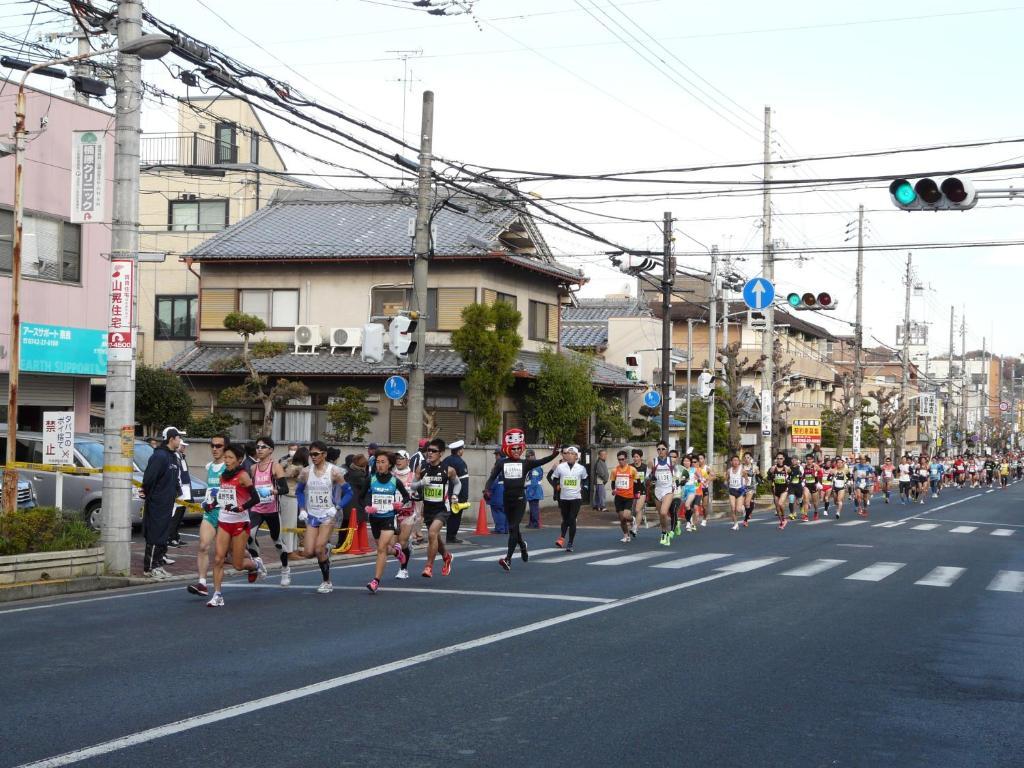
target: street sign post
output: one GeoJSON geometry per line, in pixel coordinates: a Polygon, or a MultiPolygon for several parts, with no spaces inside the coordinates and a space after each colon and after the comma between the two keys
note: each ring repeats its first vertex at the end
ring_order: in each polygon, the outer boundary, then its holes
{"type": "Polygon", "coordinates": [[[752,310],[760,310],[770,306],[774,299],[775,295],[775,289],[772,282],[763,278],[753,278],[744,285],[742,293],[745,304],[752,310]]]}
{"type": "Polygon", "coordinates": [[[644,395],[643,402],[649,408],[656,408],[661,404],[662,400],[660,393],[655,390],[650,390],[644,395]]]}
{"type": "Polygon", "coordinates": [[[772,400],[770,390],[764,389],[761,393],[761,433],[763,437],[771,437],[772,433],[772,400]]]}
{"type": "Polygon", "coordinates": [[[1010,407],[1009,403],[1005,401],[1001,401],[999,405],[999,410],[1004,413],[1008,411],[1010,407]]]}
{"type": "Polygon", "coordinates": [[[852,443],[852,449],[855,454],[859,455],[861,451],[862,423],[861,418],[856,418],[853,420],[852,443]]]}
{"type": "MultiPolygon", "coordinates": [[[[42,460],[44,464],[69,465],[74,463],[73,449],[74,441],[74,411],[51,411],[43,413],[43,453],[42,460]]],[[[55,507],[62,510],[63,485],[63,473],[58,471],[55,475],[55,507]]]]}
{"type": "Polygon", "coordinates": [[[408,380],[401,376],[395,375],[387,379],[384,386],[384,391],[386,396],[393,401],[402,399],[408,391],[408,380]]]}

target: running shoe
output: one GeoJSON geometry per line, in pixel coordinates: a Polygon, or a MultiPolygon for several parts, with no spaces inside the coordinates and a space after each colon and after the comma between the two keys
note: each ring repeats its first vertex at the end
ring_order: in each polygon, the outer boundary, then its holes
{"type": "Polygon", "coordinates": [[[742,524],[744,528],[749,527],[749,522],[748,520],[744,520],[742,524]]]}
{"type": "Polygon", "coordinates": [[[268,572],[261,558],[257,557],[254,561],[256,565],[257,569],[256,573],[258,581],[267,578],[268,572]]]}
{"type": "Polygon", "coordinates": [[[568,542],[565,547],[565,551],[568,552],[572,552],[574,551],[574,547],[572,542],[568,542]]]}
{"type": "Polygon", "coordinates": [[[660,538],[659,540],[659,544],[663,546],[669,546],[668,535],[663,533],[660,538]]]}
{"type": "Polygon", "coordinates": [[[426,565],[421,575],[424,578],[432,578],[433,574],[433,569],[432,565],[426,565]]]}
{"type": "Polygon", "coordinates": [[[837,511],[835,515],[835,519],[838,520],[840,519],[840,513],[837,511]]]}
{"type": "Polygon", "coordinates": [[[189,593],[201,596],[208,596],[209,592],[206,584],[197,582],[193,584],[188,585],[187,590],[189,593]]]}
{"type": "Polygon", "coordinates": [[[739,523],[734,523],[734,524],[731,528],[732,531],[738,531],[739,529],[739,523]]]}
{"type": "Polygon", "coordinates": [[[396,573],[395,578],[404,580],[409,578],[409,574],[407,569],[401,569],[396,573]]]}
{"type": "Polygon", "coordinates": [[[800,516],[801,523],[802,522],[809,522],[809,518],[808,515],[804,514],[800,516]]]}
{"type": "Polygon", "coordinates": [[[498,563],[502,569],[506,571],[506,572],[510,572],[511,568],[509,559],[506,557],[501,557],[498,561],[498,563]]]}
{"type": "Polygon", "coordinates": [[[291,583],[291,567],[283,567],[281,570],[280,586],[289,586],[291,583]]]}
{"type": "Polygon", "coordinates": [[[620,541],[622,542],[620,543],[629,543],[632,539],[632,538],[629,534],[625,534],[620,541]]]}
{"type": "Polygon", "coordinates": [[[178,539],[168,540],[167,545],[169,547],[178,548],[186,546],[186,545],[182,540],[178,539]]]}
{"type": "Polygon", "coordinates": [[[829,513],[827,509],[823,511],[822,515],[826,518],[829,516],[829,513]]]}
{"type": "Polygon", "coordinates": [[[161,560],[161,566],[166,565],[172,565],[176,563],[176,560],[165,556],[161,560]]]}
{"type": "Polygon", "coordinates": [[[784,530],[784,529],[788,523],[788,520],[784,519],[783,520],[779,528],[784,530]]]}
{"type": "Polygon", "coordinates": [[[523,541],[520,546],[520,550],[521,558],[523,562],[528,562],[529,557],[527,545],[525,541],[523,541]]]}
{"type": "Polygon", "coordinates": [[[816,510],[813,514],[813,520],[817,521],[819,519],[819,515],[817,511],[816,510]]]}
{"type": "Polygon", "coordinates": [[[380,583],[377,578],[373,578],[366,586],[370,593],[374,594],[378,591],[380,583]]]}
{"type": "Polygon", "coordinates": [[[333,592],[333,584],[329,581],[325,581],[318,587],[316,591],[321,594],[325,594],[333,592]]]}
{"type": "Polygon", "coordinates": [[[796,513],[792,513],[792,511],[789,515],[789,519],[792,520],[796,520],[797,518],[796,513]]]}
{"type": "Polygon", "coordinates": [[[780,521],[778,526],[779,530],[783,530],[785,526],[785,519],[781,520],[780,521]]]}
{"type": "Polygon", "coordinates": [[[154,568],[150,571],[142,573],[146,577],[155,580],[163,580],[169,578],[172,575],[159,566],[154,568]]]}
{"type": "Polygon", "coordinates": [[[561,548],[565,545],[565,541],[563,537],[562,538],[561,536],[556,539],[555,544],[556,548],[561,548]]]}
{"type": "Polygon", "coordinates": [[[207,607],[224,607],[225,603],[223,597],[220,593],[215,593],[211,599],[207,603],[207,607]]]}
{"type": "Polygon", "coordinates": [[[707,519],[706,516],[702,518],[701,523],[700,522],[701,527],[706,527],[707,523],[707,519]]]}
{"type": "Polygon", "coordinates": [[[679,522],[677,522],[674,530],[674,534],[678,536],[682,534],[682,524],[679,522]]]}
{"type": "Polygon", "coordinates": [[[396,543],[393,547],[393,551],[396,558],[401,566],[405,566],[407,562],[407,558],[403,550],[400,545],[396,543]]]}
{"type": "Polygon", "coordinates": [[[250,583],[256,583],[258,576],[258,569],[254,569],[246,572],[247,580],[250,583]]]}
{"type": "Polygon", "coordinates": [[[452,568],[453,555],[449,552],[445,552],[442,556],[443,563],[441,571],[441,576],[446,576],[450,575],[452,568]]]}
{"type": "Polygon", "coordinates": [[[688,522],[686,524],[685,531],[688,532],[693,532],[694,530],[692,523],[688,522]]]}

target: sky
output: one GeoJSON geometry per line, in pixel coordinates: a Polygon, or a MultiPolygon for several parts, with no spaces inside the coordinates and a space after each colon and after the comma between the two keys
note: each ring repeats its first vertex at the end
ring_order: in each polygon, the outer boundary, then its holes
{"type": "MultiPolygon", "coordinates": [[[[772,109],[771,152],[779,160],[1024,137],[1024,109],[1012,86],[1024,6],[989,0],[973,5],[942,1],[845,4],[789,1],[693,3],[680,0],[475,0],[472,16],[432,17],[406,0],[309,0],[290,6],[264,0],[149,0],[151,13],[319,101],[416,144],[422,90],[435,91],[434,153],[454,161],[548,173],[581,174],[736,163],[755,165],[675,175],[694,184],[645,184],[557,180],[525,181],[520,188],[554,204],[567,195],[653,194],[647,198],[577,202],[559,212],[627,249],[660,249],[662,212],[673,213],[676,252],[682,268],[707,271],[711,245],[732,256],[732,268],[749,278],[761,272],[762,200],[760,189],[764,106],[772,109]]],[[[912,320],[930,323],[932,352],[948,350],[950,305],[955,307],[958,351],[960,321],[966,313],[967,347],[1018,355],[1018,284],[1024,283],[1023,247],[900,248],[902,244],[1014,241],[1020,238],[1021,201],[985,198],[969,212],[902,213],[891,204],[885,180],[819,190],[779,190],[772,198],[772,234],[781,255],[776,267],[777,291],[829,291],[840,305],[834,313],[814,318],[834,332],[849,333],[854,315],[855,252],[801,253],[804,248],[848,248],[859,204],[866,208],[866,245],[894,250],[865,252],[865,343],[892,344],[904,310],[903,271],[910,250],[918,289],[912,300],[912,320]]],[[[1021,187],[1021,170],[984,171],[985,166],[1024,162],[1024,141],[993,146],[776,165],[775,179],[918,176],[960,170],[981,189],[1021,187]]],[[[603,254],[610,246],[545,227],[552,250],[591,277],[581,296],[601,296],[629,284],[603,254]]],[[[314,156],[381,175],[394,172],[307,133],[267,118],[268,131],[314,156]]],[[[0,0],[0,19],[7,33],[22,36],[28,29],[30,2],[0,0]]],[[[174,105],[148,101],[143,126],[148,132],[173,130],[174,105]]],[[[146,63],[144,77],[177,95],[187,92],[163,63],[146,63]]],[[[329,165],[285,151],[286,163],[295,172],[339,173],[329,165]]],[[[32,33],[67,26],[53,13],[37,17],[32,33]]],[[[367,186],[365,181],[324,177],[334,187],[367,186]]],[[[396,146],[376,137],[372,143],[394,152],[396,146]]],[[[172,71],[186,62],[168,59],[172,71]]]]}

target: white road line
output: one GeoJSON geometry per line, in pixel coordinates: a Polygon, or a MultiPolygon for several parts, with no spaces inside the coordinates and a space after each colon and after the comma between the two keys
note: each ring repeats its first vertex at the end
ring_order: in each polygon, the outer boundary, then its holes
{"type": "Polygon", "coordinates": [[[965,520],[931,518],[934,522],[946,523],[969,524],[981,526],[990,526],[1014,528],[1024,528],[1024,525],[1020,524],[1002,523],[997,523],[989,521],[965,520]]]}
{"type": "Polygon", "coordinates": [[[979,493],[958,500],[929,509],[919,514],[911,515],[903,519],[903,521],[908,521],[916,518],[925,516],[941,510],[950,507],[963,503],[972,499],[978,498],[983,494],[979,493]]]}
{"type": "Polygon", "coordinates": [[[954,528],[949,531],[951,533],[967,534],[972,533],[977,530],[977,527],[971,526],[959,526],[954,528]]]}
{"type": "Polygon", "coordinates": [[[846,560],[834,559],[818,559],[805,565],[797,567],[783,572],[779,575],[787,576],[810,577],[834,568],[847,562],[846,560]]]}
{"type": "Polygon", "coordinates": [[[939,527],[938,524],[931,523],[919,524],[921,525],[912,526],[912,530],[929,531],[939,527]]]}
{"type": "MultiPolygon", "coordinates": [[[[380,593],[396,592],[429,595],[448,595],[490,597],[513,598],[575,602],[604,604],[615,602],[614,598],[605,598],[558,594],[501,592],[473,590],[420,588],[408,587],[395,587],[384,584],[380,589],[380,593]]],[[[365,586],[341,586],[335,585],[333,590],[366,592],[370,596],[365,586]]],[[[319,585],[312,585],[303,589],[315,590],[319,585]]]]}
{"type": "Polygon", "coordinates": [[[590,607],[433,650],[378,666],[202,714],[59,755],[20,765],[16,768],[57,768],[119,751],[167,737],[291,702],[443,658],[465,651],[487,646],[601,613],[658,597],[729,576],[731,572],[721,572],[607,603],[590,607]]]}
{"type": "Polygon", "coordinates": [[[965,568],[957,567],[940,566],[935,568],[924,577],[914,582],[916,585],[940,587],[949,587],[965,572],[965,568]]]}
{"type": "Polygon", "coordinates": [[[999,591],[1020,593],[1024,592],[1024,572],[1020,571],[1007,571],[1001,570],[986,589],[990,591],[999,591]]]}
{"type": "MultiPolygon", "coordinates": [[[[543,548],[538,550],[529,549],[529,555],[531,558],[555,552],[562,551],[558,548],[543,548]]],[[[487,555],[482,557],[475,557],[470,560],[473,562],[485,562],[494,560],[493,555],[487,555]]],[[[503,552],[507,552],[507,547],[500,547],[492,550],[493,553],[503,552]]],[[[479,554],[479,552],[474,552],[473,554],[479,554]]]]}
{"type": "Polygon", "coordinates": [[[588,565],[616,566],[664,556],[670,553],[667,551],[651,551],[649,552],[641,552],[629,555],[625,555],[617,557],[588,563],[588,565]]]}
{"type": "Polygon", "coordinates": [[[786,559],[788,557],[766,557],[729,564],[715,569],[717,572],[730,573],[742,573],[768,566],[786,559]]]}
{"type": "Polygon", "coordinates": [[[855,580],[875,582],[880,581],[904,567],[905,563],[881,562],[872,565],[846,577],[849,580],[855,580]]]}
{"type": "Polygon", "coordinates": [[[539,562],[546,564],[554,564],[583,559],[614,553],[622,550],[608,549],[601,550],[585,551],[580,552],[568,553],[561,556],[547,558],[539,562]]]}
{"type": "Polygon", "coordinates": [[[906,521],[899,520],[901,521],[889,521],[881,523],[873,524],[872,528],[873,527],[878,527],[891,528],[898,527],[904,524],[906,521]]]}
{"type": "Polygon", "coordinates": [[[821,518],[817,520],[802,521],[801,526],[810,525],[815,525],[823,523],[828,522],[828,518],[821,518]]]}
{"type": "Polygon", "coordinates": [[[1003,528],[999,528],[991,531],[990,535],[1004,537],[1011,536],[1016,532],[1012,529],[1003,528]]]}
{"type": "Polygon", "coordinates": [[[133,597],[156,594],[166,592],[177,591],[186,585],[182,582],[175,586],[127,593],[121,593],[99,597],[64,601],[0,610],[0,615],[7,614],[32,611],[64,606],[75,605],[116,599],[133,597]]]}
{"type": "Polygon", "coordinates": [[[651,568],[679,569],[732,556],[731,554],[721,553],[706,553],[673,560],[668,562],[660,563],[650,566],[651,568]]]}
{"type": "Polygon", "coordinates": [[[860,548],[873,548],[875,545],[867,544],[854,544],[843,543],[835,545],[839,547],[860,548]]]}
{"type": "Polygon", "coordinates": [[[847,527],[860,525],[865,524],[869,521],[865,520],[853,520],[847,522],[837,523],[838,526],[843,527],[847,527]]]}

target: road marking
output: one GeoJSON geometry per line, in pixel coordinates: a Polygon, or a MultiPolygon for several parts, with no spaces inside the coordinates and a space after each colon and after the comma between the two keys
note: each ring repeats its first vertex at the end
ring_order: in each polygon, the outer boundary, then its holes
{"type": "Polygon", "coordinates": [[[990,526],[1014,528],[1024,528],[1024,525],[1020,524],[1000,523],[996,523],[989,521],[965,520],[931,518],[932,521],[943,523],[970,524],[980,526],[990,526]]]}
{"type": "Polygon", "coordinates": [[[875,545],[867,544],[851,544],[843,543],[840,544],[835,545],[841,547],[860,548],[873,548],[875,545]]]}
{"type": "Polygon", "coordinates": [[[557,616],[433,650],[420,654],[298,688],[285,691],[145,730],[76,750],[21,765],[16,768],[57,768],[119,751],[167,737],[291,702],[450,656],[469,650],[480,648],[608,611],[627,606],[727,577],[734,571],[721,572],[557,616]]]}
{"type": "Polygon", "coordinates": [[[642,552],[588,563],[588,565],[617,566],[625,564],[663,556],[670,553],[663,551],[653,551],[651,552],[642,552]]]}
{"type": "Polygon", "coordinates": [[[837,523],[838,526],[843,527],[855,526],[865,524],[869,521],[866,520],[854,520],[850,521],[841,523],[837,523]]]}
{"type": "Polygon", "coordinates": [[[904,567],[905,563],[881,562],[872,565],[846,577],[849,580],[855,580],[875,582],[880,581],[904,567]]]}
{"type": "MultiPolygon", "coordinates": [[[[529,549],[528,551],[530,557],[536,557],[555,552],[562,551],[558,548],[544,548],[535,550],[529,549]]],[[[470,560],[473,562],[482,562],[491,561],[495,558],[489,555],[482,557],[475,557],[470,560]]],[[[492,550],[493,553],[502,552],[507,552],[507,547],[499,547],[492,550]]],[[[477,554],[480,552],[475,552],[472,554],[477,554]]]]}
{"type": "Polygon", "coordinates": [[[978,493],[953,502],[947,503],[925,511],[917,515],[911,515],[903,519],[903,521],[908,521],[925,515],[929,515],[940,510],[960,504],[973,499],[978,498],[984,494],[978,493]]]}
{"type": "Polygon", "coordinates": [[[779,575],[806,577],[813,576],[841,565],[847,562],[846,560],[832,559],[819,559],[810,563],[784,572],[779,575]]]}
{"type": "Polygon", "coordinates": [[[569,553],[562,556],[548,558],[539,562],[547,564],[553,564],[582,559],[608,554],[614,553],[622,550],[608,549],[599,550],[569,553]]]}
{"type": "Polygon", "coordinates": [[[875,524],[871,527],[877,527],[892,528],[897,527],[903,525],[906,521],[899,520],[901,521],[889,521],[875,524]]]}
{"type": "MultiPolygon", "coordinates": [[[[432,595],[448,595],[515,598],[604,604],[615,602],[614,598],[605,598],[559,594],[504,592],[497,592],[476,590],[442,589],[388,586],[381,586],[381,592],[393,592],[432,595]]],[[[242,590],[256,587],[278,589],[296,589],[309,591],[318,589],[320,585],[294,585],[287,587],[271,584],[255,585],[237,584],[232,586],[242,590]]],[[[334,591],[351,591],[366,592],[366,586],[334,585],[334,591]]]]}
{"type": "Polygon", "coordinates": [[[6,614],[39,610],[50,608],[88,603],[155,594],[179,590],[184,583],[182,582],[178,586],[134,592],[117,594],[99,597],[64,601],[0,610],[0,615],[6,614]]]}
{"type": "Polygon", "coordinates": [[[965,568],[957,567],[940,566],[935,568],[924,577],[914,582],[917,585],[940,587],[949,587],[965,572],[965,568]]]}
{"type": "Polygon", "coordinates": [[[997,591],[1014,592],[1019,593],[1024,592],[1024,572],[1020,571],[1003,571],[1001,570],[986,589],[992,591],[997,591]]]}
{"type": "Polygon", "coordinates": [[[705,553],[653,565],[649,567],[656,568],[679,569],[732,556],[731,554],[721,553],[705,553]]]}
{"type": "Polygon", "coordinates": [[[714,569],[718,572],[729,573],[743,573],[771,565],[786,559],[788,557],[767,557],[734,563],[714,569]]]}
{"type": "Polygon", "coordinates": [[[977,530],[977,527],[969,526],[959,526],[954,528],[949,531],[951,533],[967,534],[972,533],[977,530]]]}
{"type": "Polygon", "coordinates": [[[912,526],[912,530],[929,531],[939,527],[938,524],[931,523],[919,524],[921,525],[912,526]]]}
{"type": "Polygon", "coordinates": [[[991,531],[990,535],[997,536],[1005,537],[1014,535],[1015,531],[1011,529],[999,528],[991,531]]]}
{"type": "Polygon", "coordinates": [[[827,517],[815,520],[803,521],[800,525],[814,525],[823,523],[828,521],[827,517]]]}

